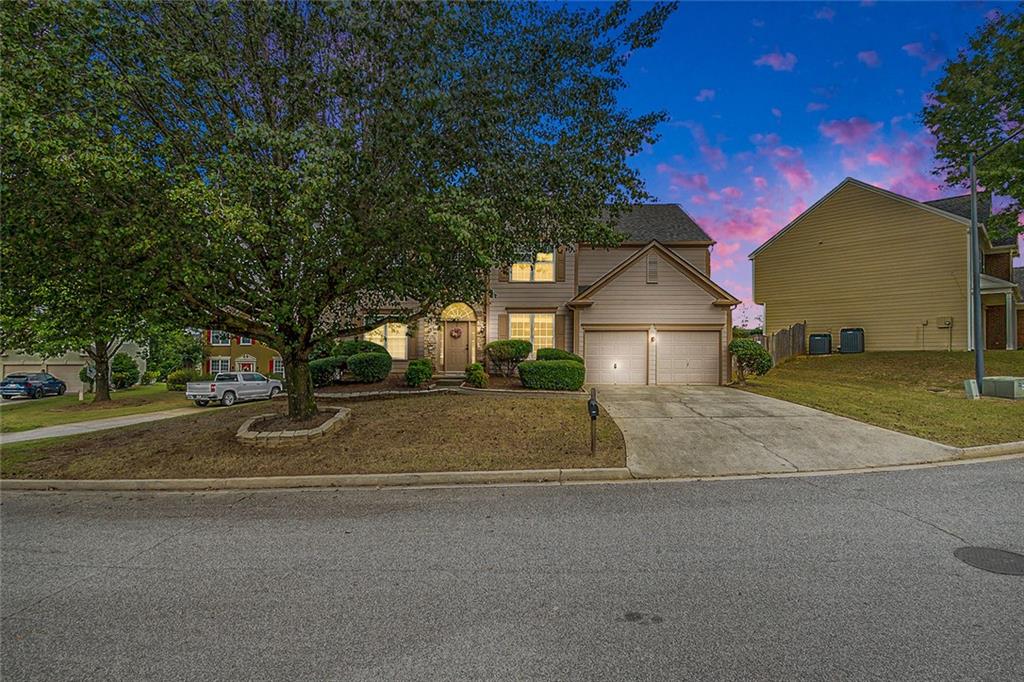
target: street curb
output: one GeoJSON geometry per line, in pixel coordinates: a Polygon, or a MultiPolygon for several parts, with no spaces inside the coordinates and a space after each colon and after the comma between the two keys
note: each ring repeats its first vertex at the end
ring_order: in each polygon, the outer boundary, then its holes
{"type": "Polygon", "coordinates": [[[1015,441],[990,445],[977,446],[964,448],[958,448],[958,452],[959,456],[965,458],[986,457],[1011,454],[1024,454],[1024,441],[1015,441]]]}
{"type": "Polygon", "coordinates": [[[173,479],[115,479],[95,480],[73,479],[0,479],[0,491],[29,491],[52,490],[79,491],[154,491],[319,488],[396,487],[406,486],[480,484],[548,483],[631,480],[632,476],[626,467],[610,468],[556,469],[400,473],[384,474],[352,474],[227,478],[173,479]]]}

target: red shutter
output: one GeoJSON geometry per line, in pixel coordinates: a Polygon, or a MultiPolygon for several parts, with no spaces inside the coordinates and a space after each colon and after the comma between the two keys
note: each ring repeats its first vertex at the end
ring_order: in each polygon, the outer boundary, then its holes
{"type": "Polygon", "coordinates": [[[212,362],[208,357],[205,361],[205,369],[204,373],[210,373],[211,371],[211,362],[212,362]]]}

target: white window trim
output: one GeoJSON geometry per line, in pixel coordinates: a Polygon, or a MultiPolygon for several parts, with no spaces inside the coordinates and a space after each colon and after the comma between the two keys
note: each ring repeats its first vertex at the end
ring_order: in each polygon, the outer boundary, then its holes
{"type": "Polygon", "coordinates": [[[513,279],[513,270],[509,267],[509,282],[514,283],[554,283],[557,279],[557,274],[556,270],[557,256],[556,250],[552,249],[551,251],[538,252],[532,261],[523,261],[512,264],[515,265],[524,265],[529,264],[530,268],[530,276],[529,280],[513,279]],[[537,256],[542,254],[551,254],[551,279],[546,279],[540,280],[536,279],[536,272],[537,256]]]}
{"type": "Polygon", "coordinates": [[[231,344],[231,335],[228,335],[226,343],[215,341],[214,333],[217,332],[224,334],[219,330],[210,330],[209,343],[211,346],[220,347],[229,347],[231,344]]]}
{"type": "Polygon", "coordinates": [[[210,373],[214,374],[222,372],[230,372],[231,356],[209,356],[210,366],[210,373]],[[223,361],[228,362],[227,369],[214,369],[213,364],[216,361],[223,361]]]}
{"type": "Polygon", "coordinates": [[[658,284],[659,262],[660,258],[655,254],[649,253],[646,259],[646,284],[658,284]]]}
{"type": "Polygon", "coordinates": [[[239,346],[249,346],[253,345],[252,337],[239,336],[239,346]]]}
{"type": "Polygon", "coordinates": [[[284,374],[284,367],[283,358],[280,356],[276,356],[272,359],[271,374],[280,374],[283,378],[284,374]],[[280,362],[280,371],[277,370],[277,367],[280,362]]]}
{"type": "Polygon", "coordinates": [[[507,338],[512,339],[512,321],[513,315],[529,315],[530,319],[530,336],[529,341],[533,347],[529,357],[534,358],[538,349],[536,346],[535,321],[536,316],[540,315],[545,316],[550,316],[552,325],[552,348],[558,348],[558,340],[556,328],[556,322],[557,314],[548,312],[515,312],[513,313],[508,313],[508,323],[507,338]]]}

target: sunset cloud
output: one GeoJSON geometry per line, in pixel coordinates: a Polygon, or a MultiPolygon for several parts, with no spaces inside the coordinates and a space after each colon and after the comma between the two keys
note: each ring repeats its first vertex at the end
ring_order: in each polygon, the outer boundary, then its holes
{"type": "Polygon", "coordinates": [[[767,189],[768,183],[766,178],[759,176],[754,176],[753,181],[754,187],[759,190],[767,189]]]}
{"type": "Polygon", "coordinates": [[[822,111],[828,109],[829,105],[827,103],[817,102],[809,102],[806,106],[806,112],[813,112],[822,111]]]}
{"type": "Polygon", "coordinates": [[[869,50],[865,51],[857,52],[857,60],[871,68],[878,68],[881,64],[881,59],[877,52],[873,50],[869,50]]]}
{"type": "Polygon", "coordinates": [[[925,73],[937,70],[945,60],[945,55],[937,41],[934,38],[930,46],[926,46],[921,42],[909,43],[902,46],[903,51],[912,57],[917,58],[923,61],[922,73],[925,73]]]}
{"type": "Polygon", "coordinates": [[[792,71],[797,62],[797,58],[793,53],[789,52],[784,54],[777,51],[763,55],[753,62],[755,66],[768,66],[775,71],[792,71]]]}
{"type": "Polygon", "coordinates": [[[834,18],[836,14],[835,10],[830,7],[825,7],[818,9],[815,13],[815,18],[821,20],[829,21],[831,22],[834,18]]]}
{"type": "Polygon", "coordinates": [[[728,186],[723,188],[720,192],[722,196],[732,199],[738,199],[743,196],[743,192],[739,188],[732,186],[728,186]]]}
{"type": "Polygon", "coordinates": [[[710,187],[707,175],[700,173],[685,173],[666,163],[661,163],[656,166],[656,170],[659,174],[668,175],[670,186],[678,188],[695,189],[706,192],[710,190],[710,187]]]}
{"type": "Polygon", "coordinates": [[[716,91],[713,89],[701,89],[695,99],[697,102],[713,101],[715,97],[716,91]]]}
{"type": "Polygon", "coordinates": [[[860,144],[868,140],[883,124],[870,121],[861,117],[853,117],[845,120],[832,120],[819,125],[819,131],[836,145],[853,145],[860,144]]]}

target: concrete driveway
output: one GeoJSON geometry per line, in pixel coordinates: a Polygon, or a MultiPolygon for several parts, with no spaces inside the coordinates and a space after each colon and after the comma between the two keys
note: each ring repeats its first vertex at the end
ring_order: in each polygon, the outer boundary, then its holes
{"type": "Polygon", "coordinates": [[[598,400],[620,427],[625,437],[628,469],[637,477],[709,476],[859,468],[954,459],[956,449],[799,405],[730,388],[713,386],[598,386],[598,400]]]}

